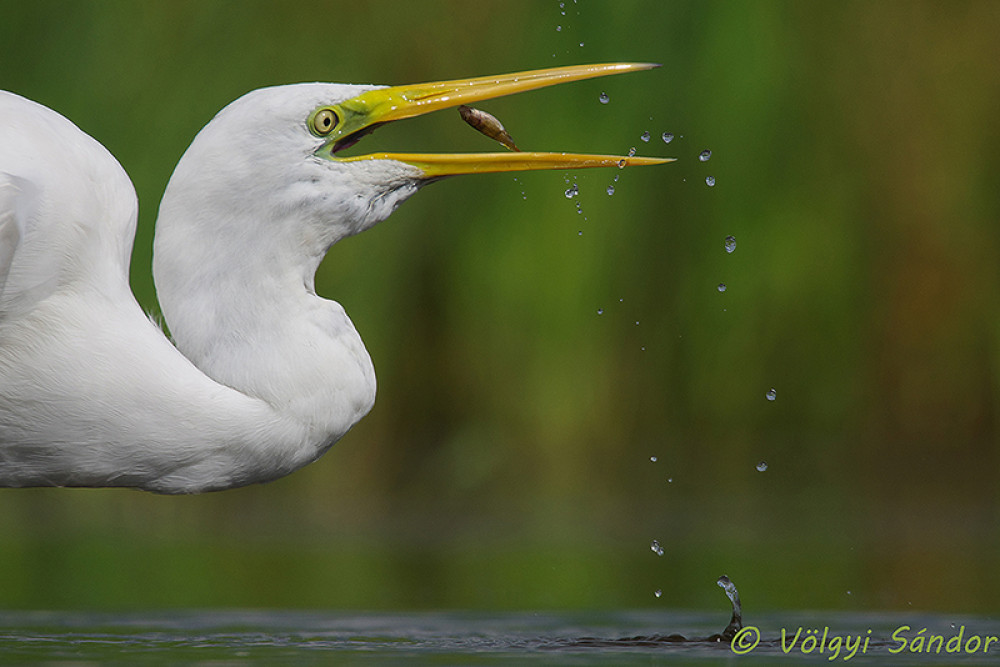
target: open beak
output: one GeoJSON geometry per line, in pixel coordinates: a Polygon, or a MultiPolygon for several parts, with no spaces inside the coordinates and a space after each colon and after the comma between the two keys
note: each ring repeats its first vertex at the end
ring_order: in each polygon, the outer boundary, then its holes
{"type": "Polygon", "coordinates": [[[327,141],[317,154],[328,159],[345,162],[369,160],[395,160],[418,167],[428,179],[461,174],[549,169],[566,169],[661,164],[673,160],[668,158],[656,158],[547,152],[511,152],[456,154],[379,153],[341,158],[335,154],[381,124],[425,114],[434,111],[572,81],[653,68],[660,65],[645,63],[614,63],[606,64],[567,66],[495,76],[397,86],[371,90],[341,103],[317,110],[312,117],[322,112],[333,112],[328,132],[322,134],[327,141]]]}

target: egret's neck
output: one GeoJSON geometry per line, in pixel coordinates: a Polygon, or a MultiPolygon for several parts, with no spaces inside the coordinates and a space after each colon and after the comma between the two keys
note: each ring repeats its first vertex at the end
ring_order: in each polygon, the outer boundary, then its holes
{"type": "Polygon", "coordinates": [[[358,334],[340,304],[317,297],[313,288],[314,272],[330,247],[342,238],[361,232],[384,219],[425,182],[419,169],[386,159],[345,163],[320,159],[279,135],[248,142],[210,124],[196,138],[176,167],[161,202],[154,246],[153,270],[161,309],[179,350],[213,380],[266,402],[281,413],[309,426],[321,441],[333,442],[368,412],[374,400],[375,382],[371,361],[358,334]]]}
{"type": "Polygon", "coordinates": [[[279,412],[308,426],[322,447],[330,445],[371,409],[375,392],[374,369],[362,341],[340,304],[315,296],[312,276],[329,246],[337,239],[317,226],[287,219],[293,212],[252,209],[235,202],[204,201],[196,189],[175,189],[173,180],[161,204],[154,249],[154,274],[161,309],[178,349],[213,380],[266,402],[279,412]]]}

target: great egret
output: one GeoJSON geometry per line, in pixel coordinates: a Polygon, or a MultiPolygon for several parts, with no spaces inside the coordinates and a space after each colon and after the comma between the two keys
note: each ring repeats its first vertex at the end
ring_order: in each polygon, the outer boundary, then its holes
{"type": "Polygon", "coordinates": [[[625,63],[554,68],[499,76],[390,87],[315,83],[279,86],[253,91],[231,103],[200,131],[177,165],[163,196],[156,225],[153,271],[161,307],[175,344],[145,315],[129,290],[128,271],[137,214],[135,191],[124,170],[103,146],[56,112],[12,93],[0,92],[0,486],[122,486],[164,493],[196,493],[273,480],[314,461],[371,409],[375,395],[375,374],[364,344],[340,304],[315,295],[314,272],[333,243],[378,224],[423,185],[454,174],[666,163],[667,159],[524,152],[469,154],[374,154],[346,157],[339,153],[380,124],[441,109],[564,82],[650,68],[656,65],[625,63]]]}

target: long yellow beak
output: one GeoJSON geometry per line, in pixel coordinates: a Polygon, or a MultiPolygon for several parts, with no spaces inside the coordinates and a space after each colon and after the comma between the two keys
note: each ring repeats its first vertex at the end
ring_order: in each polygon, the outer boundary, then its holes
{"type": "Polygon", "coordinates": [[[672,161],[668,158],[657,158],[542,152],[525,152],[466,154],[437,154],[381,153],[349,157],[335,157],[336,152],[383,123],[414,117],[438,110],[568,82],[659,67],[649,63],[613,63],[552,68],[495,76],[397,86],[372,90],[335,105],[318,109],[310,119],[310,126],[327,140],[319,154],[328,159],[347,162],[369,160],[396,160],[418,167],[427,179],[460,174],[548,169],[566,169],[660,164],[672,161]],[[321,117],[323,125],[314,121],[321,117]]]}

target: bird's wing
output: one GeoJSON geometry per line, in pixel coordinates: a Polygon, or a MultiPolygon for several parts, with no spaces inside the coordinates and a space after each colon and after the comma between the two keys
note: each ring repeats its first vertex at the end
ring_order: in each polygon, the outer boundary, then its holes
{"type": "Polygon", "coordinates": [[[55,111],[12,93],[0,91],[0,277],[4,281],[0,295],[0,321],[8,322],[31,311],[57,291],[71,293],[109,280],[127,283],[129,258],[135,226],[137,209],[134,188],[120,165],[103,146],[55,111]]]}
{"type": "Polygon", "coordinates": [[[37,297],[36,292],[41,289],[47,292],[48,288],[36,281],[31,290],[19,288],[15,265],[15,260],[27,234],[31,215],[37,204],[37,189],[27,179],[0,171],[0,322],[9,314],[14,303],[23,303],[27,297],[37,297]]]}
{"type": "MultiPolygon", "coordinates": [[[[15,182],[15,177],[0,172],[0,304],[3,304],[4,288],[13,262],[13,258],[22,237],[23,222],[18,215],[18,199],[22,192],[15,182]]],[[[4,310],[0,309],[0,317],[4,310]]]]}

